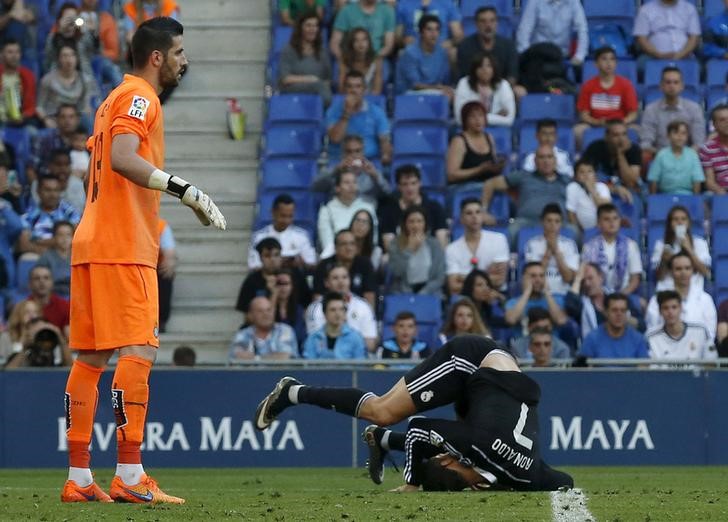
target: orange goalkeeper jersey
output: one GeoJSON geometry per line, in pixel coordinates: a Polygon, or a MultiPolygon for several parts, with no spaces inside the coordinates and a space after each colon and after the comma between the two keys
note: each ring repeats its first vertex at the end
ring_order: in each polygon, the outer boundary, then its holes
{"type": "Polygon", "coordinates": [[[160,192],[137,185],[112,169],[111,164],[111,147],[114,136],[121,134],[136,134],[140,141],[138,154],[161,170],[164,166],[164,134],[162,110],[157,94],[149,83],[137,76],[125,75],[122,83],[109,94],[96,113],[93,136],[88,139],[87,146],[91,155],[86,206],[73,241],[71,265],[91,263],[139,264],[156,268],[159,250],[159,236],[158,231],[160,192]]]}

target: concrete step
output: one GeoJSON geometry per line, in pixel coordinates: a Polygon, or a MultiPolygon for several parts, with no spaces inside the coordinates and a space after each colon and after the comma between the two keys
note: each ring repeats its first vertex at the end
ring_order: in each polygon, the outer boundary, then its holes
{"type": "Polygon", "coordinates": [[[265,75],[260,73],[264,67],[264,61],[262,57],[252,61],[246,61],[238,58],[226,59],[214,58],[216,59],[199,59],[190,63],[190,68],[183,80],[186,89],[191,89],[202,93],[209,88],[220,89],[236,89],[257,91],[262,94],[265,84],[265,75]]]}
{"type": "Polygon", "coordinates": [[[165,129],[195,126],[204,126],[227,130],[227,104],[226,99],[231,97],[237,98],[246,115],[246,132],[260,133],[262,129],[263,113],[263,96],[250,97],[249,91],[237,91],[232,88],[230,96],[207,96],[192,92],[176,92],[173,98],[174,102],[180,101],[182,103],[171,103],[165,107],[165,129]]]}
{"type": "Polygon", "coordinates": [[[269,0],[180,0],[179,2],[184,18],[185,25],[192,23],[199,23],[205,21],[214,23],[220,20],[239,20],[251,19],[267,21],[270,17],[270,11],[269,0]]]}
{"type": "MultiPolygon", "coordinates": [[[[223,234],[230,233],[239,233],[244,229],[249,230],[253,223],[253,217],[255,210],[255,206],[251,201],[245,202],[240,194],[238,201],[215,197],[215,193],[210,193],[226,219],[228,228],[223,234]]],[[[207,227],[202,227],[192,211],[171,197],[165,197],[162,201],[160,215],[171,224],[173,231],[184,229],[196,229],[208,230],[207,227]]]]}
{"type": "Polygon", "coordinates": [[[196,353],[196,360],[197,364],[224,364],[227,362],[228,344],[232,338],[232,334],[228,336],[226,332],[210,333],[202,333],[188,332],[186,333],[166,333],[160,335],[160,346],[157,356],[157,365],[171,364],[173,352],[176,347],[183,345],[192,347],[196,353]]]}
{"type": "Polygon", "coordinates": [[[249,133],[244,140],[238,141],[229,138],[226,131],[212,132],[201,135],[197,132],[186,132],[182,130],[172,129],[166,131],[166,158],[193,159],[193,158],[210,159],[250,160],[257,158],[260,139],[260,133],[249,133]]]}
{"type": "Polygon", "coordinates": [[[221,23],[200,22],[202,23],[185,22],[184,45],[186,54],[190,63],[190,72],[196,65],[197,61],[204,58],[231,59],[252,59],[261,60],[266,58],[270,45],[270,28],[264,21],[254,21],[243,23],[236,21],[221,23]]]}
{"type": "Polygon", "coordinates": [[[239,327],[242,321],[242,314],[234,310],[235,301],[230,301],[225,310],[212,309],[202,305],[196,308],[180,308],[173,306],[169,322],[167,324],[167,331],[171,333],[178,332],[213,333],[224,333],[228,335],[228,339],[231,339],[234,333],[239,327]]]}
{"type": "Polygon", "coordinates": [[[216,166],[204,165],[175,164],[167,162],[166,167],[167,171],[196,184],[203,190],[211,194],[234,194],[239,195],[241,200],[247,201],[251,198],[246,193],[255,193],[257,182],[257,163],[245,162],[237,162],[227,165],[216,166]]]}
{"type": "Polygon", "coordinates": [[[184,229],[175,233],[176,247],[179,263],[232,263],[243,265],[247,263],[246,253],[250,237],[250,231],[229,230],[221,231],[190,229],[184,229]]]}
{"type": "Polygon", "coordinates": [[[236,263],[214,264],[207,263],[203,264],[187,264],[183,263],[178,266],[175,282],[175,294],[181,298],[188,299],[226,299],[230,304],[230,308],[233,308],[247,268],[245,264],[236,263]]]}

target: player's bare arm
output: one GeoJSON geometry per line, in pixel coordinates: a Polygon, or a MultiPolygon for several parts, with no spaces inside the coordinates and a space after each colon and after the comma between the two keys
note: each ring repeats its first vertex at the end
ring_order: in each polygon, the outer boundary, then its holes
{"type": "Polygon", "coordinates": [[[139,137],[133,134],[119,134],[114,137],[112,142],[111,159],[113,170],[138,185],[152,189],[162,191],[177,197],[187,206],[193,210],[202,224],[206,226],[211,224],[223,231],[226,227],[226,220],[212,199],[195,186],[177,176],[173,176],[157,168],[137,153],[140,142],[139,137]]]}

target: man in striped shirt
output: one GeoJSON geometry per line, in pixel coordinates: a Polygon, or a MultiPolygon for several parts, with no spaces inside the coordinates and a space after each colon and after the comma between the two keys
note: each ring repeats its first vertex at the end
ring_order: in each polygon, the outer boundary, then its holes
{"type": "Polygon", "coordinates": [[[728,188],[728,104],[720,104],[711,109],[711,119],[716,132],[715,136],[707,141],[700,149],[699,154],[702,166],[704,170],[706,181],[705,183],[706,189],[718,195],[726,194],[726,188],[728,188]]]}

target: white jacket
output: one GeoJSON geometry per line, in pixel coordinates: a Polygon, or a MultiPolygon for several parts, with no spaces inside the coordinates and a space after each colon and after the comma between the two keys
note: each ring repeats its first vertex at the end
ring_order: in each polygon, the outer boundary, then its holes
{"type": "MultiPolygon", "coordinates": [[[[509,83],[505,80],[501,80],[494,92],[492,101],[487,118],[487,124],[490,126],[512,126],[514,122],[516,114],[516,106],[514,93],[509,83]],[[506,110],[506,116],[498,114],[502,110],[506,110]]],[[[454,113],[457,123],[462,125],[460,112],[462,107],[467,103],[471,101],[478,101],[483,102],[479,93],[471,89],[468,81],[468,77],[466,76],[459,80],[455,91],[454,104],[454,113]]]]}

